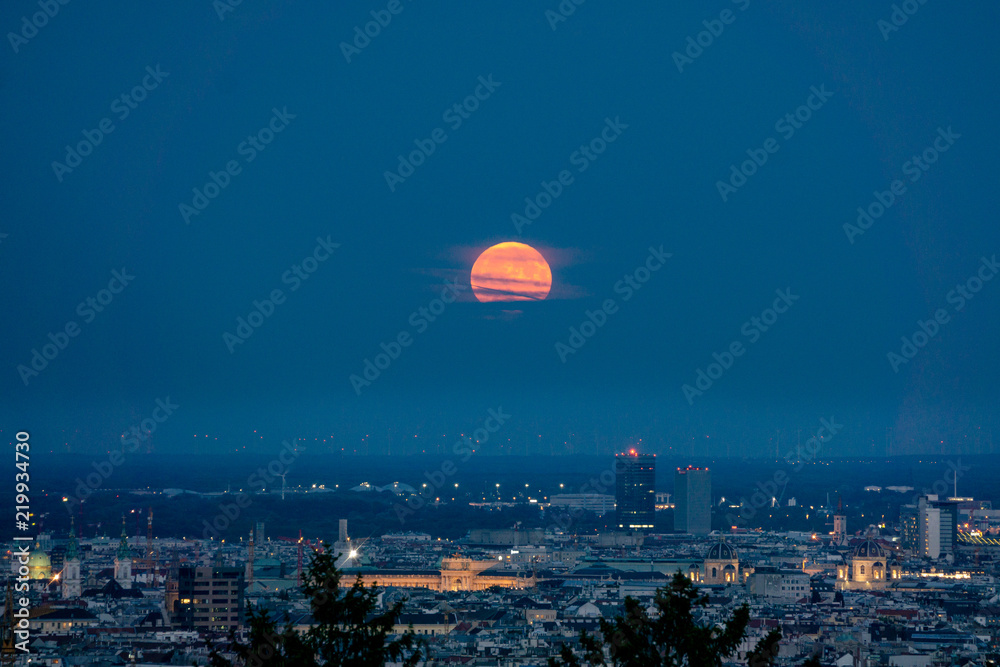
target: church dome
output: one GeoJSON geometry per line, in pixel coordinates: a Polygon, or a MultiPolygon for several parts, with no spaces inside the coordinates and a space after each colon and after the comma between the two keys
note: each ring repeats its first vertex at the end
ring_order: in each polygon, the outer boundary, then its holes
{"type": "Polygon", "coordinates": [[[710,548],[706,556],[705,560],[738,560],[738,556],[736,550],[724,542],[718,542],[710,548]]]}
{"type": "Polygon", "coordinates": [[[51,575],[51,561],[48,555],[36,547],[29,558],[28,564],[29,572],[30,579],[48,579],[51,575]]]}
{"type": "Polygon", "coordinates": [[[885,553],[881,546],[878,545],[878,543],[871,539],[866,539],[855,548],[853,554],[854,558],[885,558],[885,553]]]}

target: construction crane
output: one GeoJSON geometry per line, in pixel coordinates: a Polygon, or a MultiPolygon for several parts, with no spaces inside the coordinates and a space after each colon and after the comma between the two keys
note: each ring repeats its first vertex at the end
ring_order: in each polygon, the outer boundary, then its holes
{"type": "Polygon", "coordinates": [[[310,541],[302,537],[302,532],[300,528],[298,539],[280,536],[277,539],[292,543],[297,545],[297,583],[301,584],[302,580],[303,552],[303,545],[307,545],[314,551],[318,551],[322,553],[323,549],[321,544],[314,544],[310,541]]]}
{"type": "Polygon", "coordinates": [[[150,585],[155,587],[155,561],[152,543],[153,536],[152,531],[153,512],[152,507],[149,507],[147,517],[146,553],[145,564],[146,562],[146,568],[150,578],[150,585]]]}
{"type": "Polygon", "coordinates": [[[13,589],[10,581],[8,581],[6,591],[5,609],[0,630],[2,637],[0,640],[0,664],[5,665],[11,665],[16,661],[17,657],[15,628],[16,622],[13,613],[13,589]]]}
{"type": "Polygon", "coordinates": [[[314,543],[308,539],[303,539],[303,543],[307,546],[309,546],[312,550],[316,552],[323,553],[324,549],[323,545],[318,541],[314,543]]]}
{"type": "Polygon", "coordinates": [[[248,577],[248,587],[252,587],[254,583],[254,562],[255,558],[254,531],[252,527],[251,528],[249,538],[249,552],[248,577]]]}

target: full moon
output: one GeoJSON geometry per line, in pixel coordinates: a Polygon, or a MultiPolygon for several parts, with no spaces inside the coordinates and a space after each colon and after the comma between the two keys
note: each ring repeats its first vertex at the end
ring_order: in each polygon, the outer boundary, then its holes
{"type": "Polygon", "coordinates": [[[487,248],[476,260],[471,270],[471,286],[476,297],[480,302],[505,301],[544,300],[550,291],[552,282],[551,270],[545,258],[535,249],[528,245],[516,242],[504,242],[487,248]]]}

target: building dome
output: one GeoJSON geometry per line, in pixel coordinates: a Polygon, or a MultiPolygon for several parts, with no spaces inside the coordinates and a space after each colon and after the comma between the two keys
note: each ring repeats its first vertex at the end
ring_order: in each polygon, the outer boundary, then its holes
{"type": "Polygon", "coordinates": [[[705,560],[738,560],[738,556],[736,550],[724,542],[719,542],[712,546],[707,553],[705,560]]]}
{"type": "Polygon", "coordinates": [[[862,542],[854,549],[853,556],[856,558],[885,558],[885,552],[875,541],[869,538],[862,542]]]}
{"type": "Polygon", "coordinates": [[[51,575],[51,561],[48,555],[46,554],[36,545],[36,549],[32,553],[28,560],[29,577],[32,579],[48,579],[51,575]]]}

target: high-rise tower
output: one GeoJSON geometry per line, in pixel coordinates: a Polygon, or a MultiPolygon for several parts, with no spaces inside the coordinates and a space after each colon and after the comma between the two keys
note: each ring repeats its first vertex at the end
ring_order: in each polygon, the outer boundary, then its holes
{"type": "Polygon", "coordinates": [[[684,469],[678,468],[675,474],[675,484],[674,499],[675,503],[674,516],[675,531],[685,533],[697,535],[707,535],[711,530],[711,477],[709,469],[690,466],[684,469]]]}
{"type": "Polygon", "coordinates": [[[627,453],[617,455],[615,460],[616,476],[616,524],[619,530],[631,530],[652,531],[655,526],[655,455],[640,455],[633,449],[627,453]]]}

